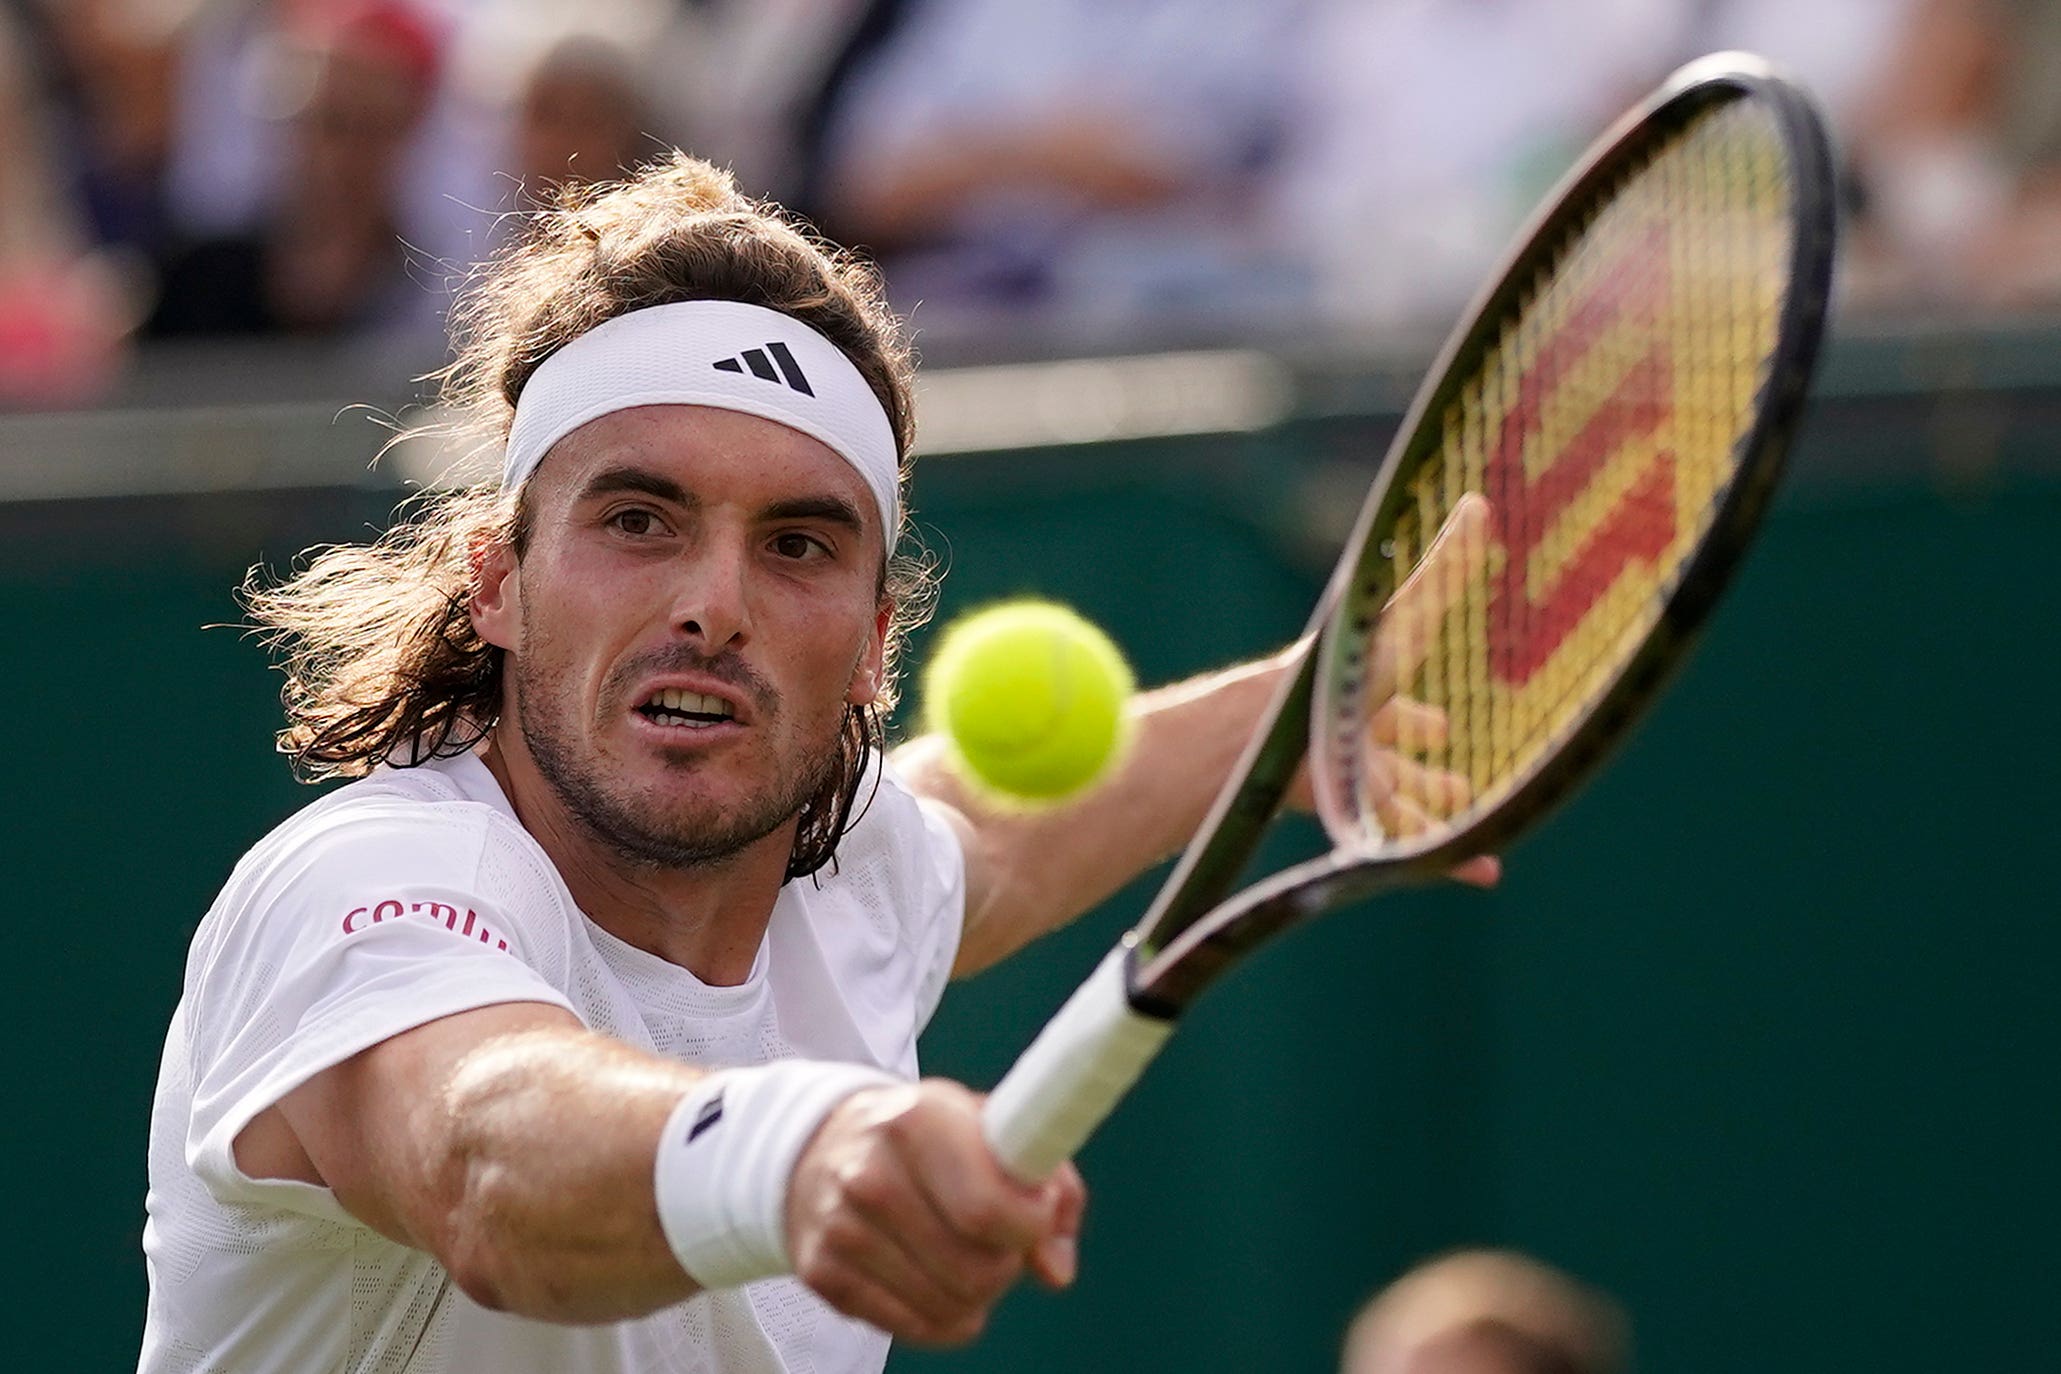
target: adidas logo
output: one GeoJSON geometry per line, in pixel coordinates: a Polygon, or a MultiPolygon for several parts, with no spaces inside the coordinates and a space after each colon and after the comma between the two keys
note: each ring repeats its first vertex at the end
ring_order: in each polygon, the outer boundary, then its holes
{"type": "Polygon", "coordinates": [[[788,347],[782,342],[770,342],[762,348],[747,349],[741,355],[720,360],[712,364],[715,370],[741,374],[747,369],[755,376],[769,382],[780,382],[805,395],[814,396],[813,390],[788,347]]]}

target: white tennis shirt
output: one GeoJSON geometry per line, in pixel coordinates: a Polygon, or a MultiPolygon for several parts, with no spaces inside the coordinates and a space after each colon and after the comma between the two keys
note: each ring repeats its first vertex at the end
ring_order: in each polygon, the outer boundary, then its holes
{"type": "Polygon", "coordinates": [[[948,825],[888,770],[865,813],[840,846],[836,870],[784,886],[749,980],[735,987],[707,987],[687,971],[616,939],[587,920],[480,760],[468,755],[409,770],[386,770],[337,790],[290,818],[246,855],[196,932],[165,1051],[153,1114],[144,1246],[151,1280],[142,1374],[594,1374],[880,1370],[889,1338],[838,1314],[790,1277],[707,1294],[640,1319],[599,1326],[560,1326],[487,1311],[464,1296],[437,1261],[357,1223],[324,1187],[244,1176],[230,1147],[244,1125],[309,1077],[398,1032],[462,1010],[517,1000],[560,1004],[594,1030],[667,1057],[715,1067],[794,1056],[863,1063],[914,1078],[917,1036],[936,1007],[955,955],[963,918],[963,856],[948,825]]]}

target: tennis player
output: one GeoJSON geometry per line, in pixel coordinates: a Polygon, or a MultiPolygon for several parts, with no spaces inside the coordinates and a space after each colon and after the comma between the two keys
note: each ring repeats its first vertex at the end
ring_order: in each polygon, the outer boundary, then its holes
{"type": "Polygon", "coordinates": [[[964,1343],[1025,1269],[1051,1286],[1071,1282],[1084,1190],[1071,1169],[1035,1188],[1005,1175],[983,1144],[975,1093],[918,1075],[916,1040],[949,977],[983,968],[1101,900],[1192,833],[1281,671],[1271,660],[1139,698],[1135,751],[1106,788],[1071,808],[1034,817],[989,816],[960,796],[929,741],[883,762],[881,720],[893,701],[897,650],[927,591],[923,568],[898,550],[912,432],[910,355],[872,276],[699,162],[677,155],[612,188],[573,193],[485,275],[457,320],[461,351],[444,384],[503,456],[498,482],[434,499],[373,544],[332,547],[250,603],[286,658],[284,748],[308,774],[354,779],[286,821],[240,862],[195,937],[154,1104],[146,1246],[151,1283],[143,1371],[877,1371],[893,1337],[964,1343]]]}

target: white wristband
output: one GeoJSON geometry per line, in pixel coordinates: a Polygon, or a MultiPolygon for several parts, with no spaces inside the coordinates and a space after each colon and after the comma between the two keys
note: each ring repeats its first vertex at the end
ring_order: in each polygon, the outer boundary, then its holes
{"type": "Polygon", "coordinates": [[[671,1248],[686,1273],[705,1288],[721,1288],[792,1271],[783,1222],[792,1170],[805,1146],[834,1107],[859,1090],[901,1081],[880,1070],[852,1064],[785,1059],[759,1066],[712,1072],[685,1095],[667,1123],[657,1152],[654,1185],[660,1223],[671,1248]]]}

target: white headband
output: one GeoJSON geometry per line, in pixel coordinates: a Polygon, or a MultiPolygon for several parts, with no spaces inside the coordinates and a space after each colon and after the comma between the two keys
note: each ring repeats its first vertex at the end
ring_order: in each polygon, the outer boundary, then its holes
{"type": "Polygon", "coordinates": [[[648,307],[610,319],[560,348],[536,369],[520,393],[503,463],[503,486],[518,487],[560,439],[602,415],[638,406],[691,403],[751,414],[788,426],[820,441],[851,463],[873,493],[882,518],[885,543],[891,550],[898,530],[898,454],[892,427],[876,395],[851,360],[825,337],[788,314],[740,302],[703,300],[648,307]]]}

